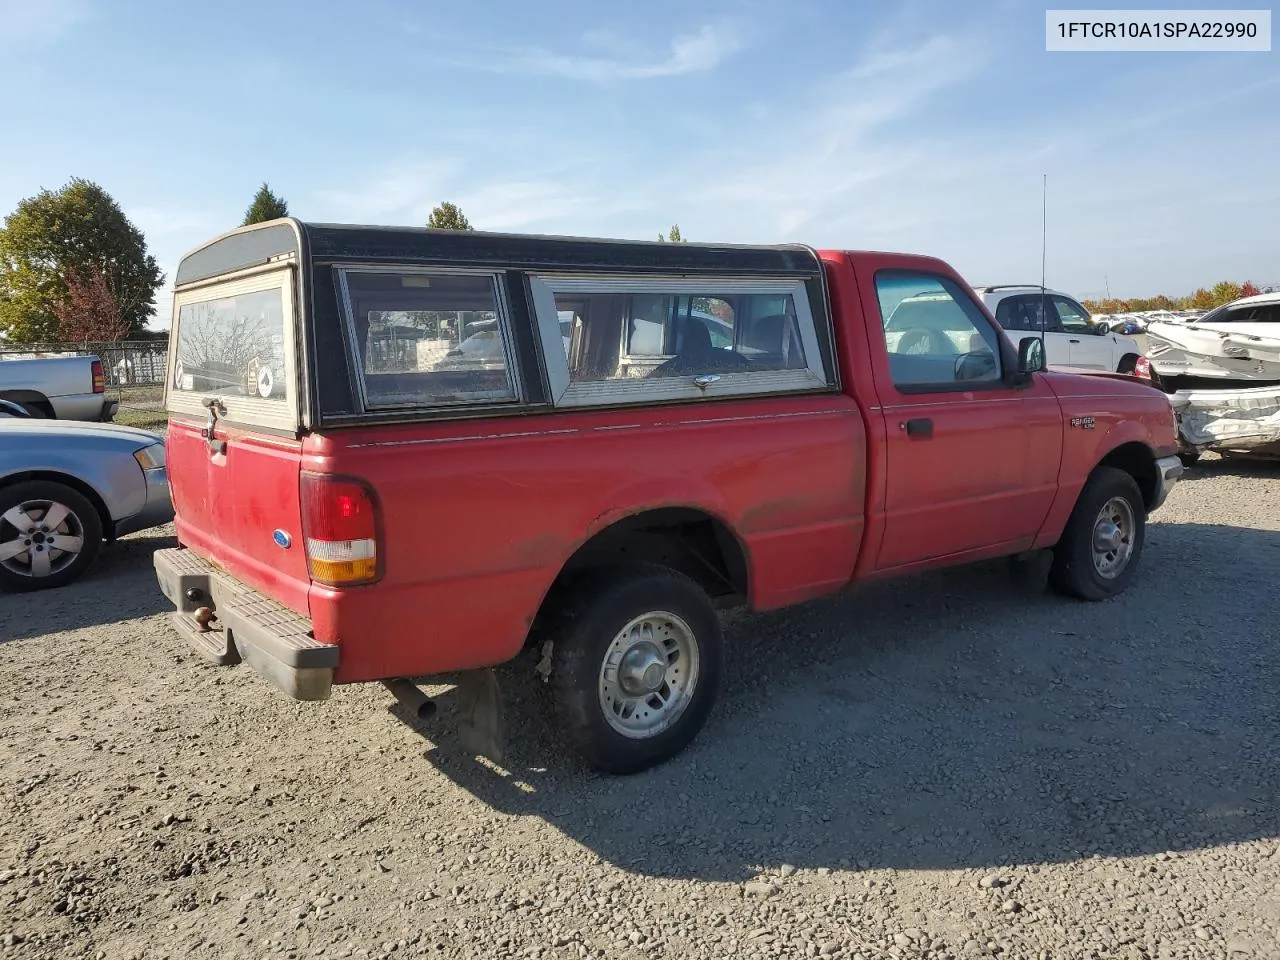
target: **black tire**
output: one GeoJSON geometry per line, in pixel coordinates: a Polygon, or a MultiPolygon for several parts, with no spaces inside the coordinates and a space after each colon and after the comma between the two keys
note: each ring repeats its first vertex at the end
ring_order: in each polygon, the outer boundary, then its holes
{"type": "MultiPolygon", "coordinates": [[[[608,569],[590,574],[570,586],[561,597],[547,636],[552,640],[552,683],[557,719],[570,745],[596,770],[614,774],[634,774],[669,760],[686,747],[702,728],[716,700],[722,669],[722,640],[719,620],[705,592],[690,578],[664,567],[647,565],[608,569]],[[655,613],[654,621],[673,615],[688,626],[692,645],[696,647],[696,669],[692,686],[683,693],[683,706],[664,730],[646,736],[629,736],[619,731],[613,723],[645,722],[638,716],[656,695],[625,697],[620,678],[611,687],[619,693],[618,703],[636,704],[631,722],[618,710],[612,723],[606,713],[602,674],[605,658],[626,626],[646,613],[655,613]]],[[[661,688],[677,696],[677,682],[686,680],[695,662],[690,656],[668,654],[661,688]]],[[[679,626],[669,619],[666,624],[679,632],[679,626]]]]}
{"type": "Polygon", "coordinates": [[[12,591],[28,591],[60,587],[80,577],[94,561],[101,547],[103,532],[101,517],[92,503],[74,488],[54,481],[27,481],[0,489],[0,587],[12,591]],[[40,508],[25,512],[29,517],[38,512],[42,520],[52,504],[59,504],[67,509],[66,517],[53,532],[56,545],[60,529],[63,536],[79,536],[80,548],[74,555],[54,549],[47,553],[42,543],[25,541],[43,541],[45,531],[36,530],[33,536],[26,538],[9,517],[10,511],[25,504],[42,504],[40,508]],[[51,560],[51,572],[40,576],[32,573],[38,554],[46,554],[51,560]],[[21,554],[9,556],[6,548],[20,544],[25,548],[21,554]]]}
{"type": "Polygon", "coordinates": [[[1188,468],[1193,467],[1201,458],[1201,453],[1198,451],[1190,451],[1188,452],[1180,452],[1177,455],[1184,466],[1188,468]]]}
{"type": "Polygon", "coordinates": [[[1054,549],[1054,560],[1050,573],[1050,584],[1059,592],[1085,600],[1096,601],[1116,596],[1125,590],[1135,574],[1140,560],[1145,538],[1146,508],[1141,492],[1131,475],[1119,469],[1103,466],[1095,469],[1086,483],[1074,507],[1061,539],[1054,549]],[[1112,576],[1104,575],[1095,562],[1094,531],[1103,508],[1115,499],[1121,499],[1128,504],[1131,529],[1127,537],[1128,551],[1124,565],[1112,576]]]}

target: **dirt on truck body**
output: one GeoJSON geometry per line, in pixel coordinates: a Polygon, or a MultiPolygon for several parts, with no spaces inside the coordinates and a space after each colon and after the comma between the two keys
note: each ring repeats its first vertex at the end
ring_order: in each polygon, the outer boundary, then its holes
{"type": "Polygon", "coordinates": [[[156,553],[155,565],[178,631],[216,663],[242,663],[296,699],[325,700],[333,684],[381,680],[420,717],[432,707],[410,678],[459,674],[465,743],[499,760],[504,721],[494,667],[535,645],[567,741],[599,770],[636,772],[674,755],[699,732],[713,705],[725,657],[717,607],[779,608],[832,593],[859,581],[1002,556],[1045,569],[1057,589],[1089,601],[1120,594],[1138,570],[1148,513],[1158,508],[1182,470],[1169,400],[1142,380],[1046,372],[1042,342],[1031,337],[1016,347],[950,266],[927,256],[772,246],[669,244],[310,224],[287,219],[236,230],[187,255],[177,272],[167,387],[168,459],[180,547],[156,553]],[[904,321],[927,302],[927,337],[904,321]]]}

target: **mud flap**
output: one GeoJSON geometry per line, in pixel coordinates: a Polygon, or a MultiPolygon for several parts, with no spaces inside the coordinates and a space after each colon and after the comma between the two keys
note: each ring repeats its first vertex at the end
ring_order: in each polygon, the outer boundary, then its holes
{"type": "Polygon", "coordinates": [[[1034,550],[1015,555],[1009,558],[1010,571],[1016,587],[1035,593],[1043,592],[1047,589],[1049,573],[1053,564],[1054,556],[1052,549],[1034,550]]]}
{"type": "Polygon", "coordinates": [[[465,672],[459,676],[458,690],[459,739],[469,753],[484,757],[499,765],[504,762],[506,729],[500,688],[495,671],[491,668],[465,672]]]}

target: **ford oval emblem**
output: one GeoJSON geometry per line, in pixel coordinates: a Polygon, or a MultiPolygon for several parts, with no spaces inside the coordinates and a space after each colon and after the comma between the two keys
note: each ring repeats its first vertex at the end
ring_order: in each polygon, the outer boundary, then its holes
{"type": "Polygon", "coordinates": [[[288,549],[291,545],[291,537],[287,532],[281,529],[275,529],[272,535],[274,541],[281,549],[288,549]]]}

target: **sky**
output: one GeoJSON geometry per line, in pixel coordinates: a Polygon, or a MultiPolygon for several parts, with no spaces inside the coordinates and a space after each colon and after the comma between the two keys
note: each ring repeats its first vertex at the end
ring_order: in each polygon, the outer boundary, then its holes
{"type": "Polygon", "coordinates": [[[650,239],[676,222],[688,240],[918,252],[942,257],[973,284],[1040,282],[1042,178],[1047,176],[1046,281],[1077,296],[1182,294],[1223,279],[1280,283],[1280,53],[1046,53],[1044,5],[1009,0],[865,2],[858,0],[655,0],[644,3],[397,0],[181,3],[128,0],[0,0],[0,216],[43,188],[56,189],[78,175],[111,192],[143,234],[167,277],[152,327],[168,326],[171,279],[182,254],[237,224],[264,180],[305,220],[421,226],[436,203],[454,201],[477,229],[650,239]]]}

